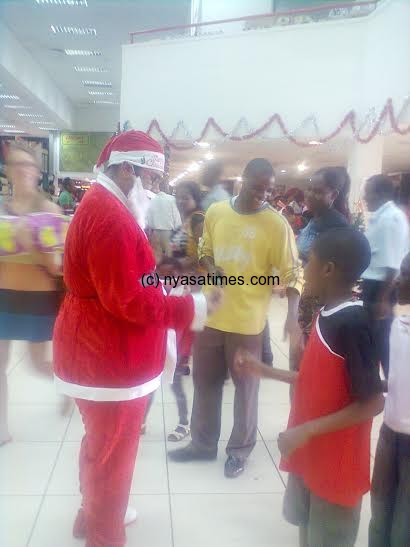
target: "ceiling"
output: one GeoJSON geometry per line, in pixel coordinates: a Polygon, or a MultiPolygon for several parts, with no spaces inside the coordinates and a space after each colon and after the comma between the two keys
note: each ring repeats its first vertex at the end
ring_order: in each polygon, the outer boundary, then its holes
{"type": "MultiPolygon", "coordinates": [[[[304,148],[295,145],[284,139],[256,140],[237,142],[227,140],[217,144],[213,144],[208,148],[197,147],[186,151],[171,150],[170,175],[172,180],[195,163],[202,161],[199,170],[188,172],[182,180],[198,180],[202,169],[207,161],[206,156],[209,152],[217,159],[223,162],[225,169],[224,178],[233,178],[240,177],[247,163],[253,158],[260,157],[268,159],[275,168],[276,176],[283,184],[303,186],[314,171],[325,166],[347,166],[353,143],[351,137],[339,137],[328,143],[304,148]]],[[[384,173],[410,172],[410,136],[401,136],[392,134],[384,137],[383,156],[383,169],[384,173]]]]}
{"type": "MultiPolygon", "coordinates": [[[[102,110],[116,108],[119,116],[119,108],[121,77],[121,46],[129,41],[129,32],[170,25],[189,24],[190,18],[191,0],[20,0],[0,0],[0,20],[7,25],[19,41],[45,70],[49,76],[75,107],[93,104],[94,99],[108,101],[116,104],[101,104],[95,106],[102,110]],[[82,36],[57,32],[53,32],[52,26],[78,27],[92,29],[90,34],[82,36]],[[64,49],[83,50],[92,50],[101,52],[101,56],[66,56],[64,49]],[[76,72],[73,67],[77,66],[100,67],[108,71],[103,73],[85,72],[76,72]],[[112,87],[83,86],[82,80],[112,82],[112,87]],[[113,95],[90,95],[89,92],[109,92],[113,95]],[[64,4],[85,2],[86,6],[64,4]]],[[[5,101],[0,98],[0,121],[14,123],[20,128],[37,132],[32,126],[41,124],[24,124],[15,111],[4,108],[5,101]]],[[[21,96],[21,90],[14,88],[11,82],[3,83],[0,93],[21,96]]],[[[20,103],[26,105],[27,99],[23,96],[20,103]]]]}

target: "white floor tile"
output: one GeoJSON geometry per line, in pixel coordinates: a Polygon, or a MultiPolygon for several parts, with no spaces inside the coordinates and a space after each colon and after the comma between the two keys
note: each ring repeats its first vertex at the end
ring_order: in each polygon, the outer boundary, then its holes
{"type": "Polygon", "coordinates": [[[59,447],[59,443],[22,443],[12,442],[0,448],[0,495],[42,495],[45,491],[46,486],[56,459],[59,447]]]}
{"type": "Polygon", "coordinates": [[[61,442],[66,431],[70,416],[62,416],[58,405],[52,404],[45,405],[39,404],[11,404],[9,408],[9,428],[14,441],[35,442],[61,442]]]}
{"type": "Polygon", "coordinates": [[[268,452],[263,442],[258,441],[254,450],[248,459],[245,471],[241,476],[235,479],[225,479],[224,474],[224,463],[226,459],[225,451],[226,443],[221,442],[219,446],[219,452],[217,461],[205,462],[176,463],[169,460],[168,464],[170,487],[171,493],[192,494],[224,494],[283,492],[283,485],[274,467],[268,452]]]}
{"type": "Polygon", "coordinates": [[[266,444],[270,455],[274,463],[275,468],[277,469],[281,477],[283,483],[286,485],[288,473],[279,469],[280,465],[281,456],[280,453],[276,440],[272,441],[267,441],[266,444]]]}
{"type": "Polygon", "coordinates": [[[368,547],[368,529],[371,515],[370,502],[370,494],[367,494],[363,499],[362,506],[360,524],[358,536],[356,544],[356,547],[368,547]]]}
{"type": "MultiPolygon", "coordinates": [[[[80,496],[46,496],[29,547],[73,547],[77,547],[84,543],[72,537],[72,527],[80,502],[80,496]],[[55,536],[58,528],[58,538],[55,536]]],[[[138,510],[138,521],[127,528],[127,545],[150,545],[154,547],[172,547],[169,501],[169,495],[131,496],[129,503],[138,510]]]]}
{"type": "Polygon", "coordinates": [[[49,495],[45,497],[30,543],[28,547],[68,547],[78,547],[84,543],[75,539],[72,535],[72,528],[74,520],[81,502],[80,496],[55,496],[49,495]]]}
{"type": "Polygon", "coordinates": [[[283,404],[276,403],[267,404],[259,403],[259,412],[258,425],[261,436],[266,441],[272,441],[277,439],[280,432],[286,430],[290,408],[289,404],[283,404]]]}
{"type": "Polygon", "coordinates": [[[261,380],[259,392],[259,404],[276,404],[278,405],[289,404],[289,385],[287,384],[268,379],[263,379],[265,380],[261,380]]]}
{"type": "Polygon", "coordinates": [[[210,495],[171,495],[175,547],[210,547],[237,547],[241,546],[246,547],[293,547],[298,545],[297,529],[283,521],[281,508],[282,494],[212,494],[210,495]]]}
{"type": "Polygon", "coordinates": [[[80,443],[74,442],[65,442],[60,453],[47,491],[47,495],[57,495],[61,496],[70,495],[79,495],[79,461],[78,459],[79,455],[80,443]]]}
{"type": "Polygon", "coordinates": [[[39,375],[29,367],[24,365],[20,367],[10,375],[9,382],[9,398],[11,403],[51,404],[55,404],[59,401],[59,397],[57,393],[52,379],[39,375]]]}
{"type": "Polygon", "coordinates": [[[27,344],[24,342],[12,342],[9,356],[9,360],[7,369],[7,373],[10,375],[18,369],[23,359],[28,358],[27,351],[27,344]]]}
{"type": "Polygon", "coordinates": [[[3,547],[24,547],[27,543],[31,531],[41,502],[41,496],[0,496],[0,518],[1,522],[0,531],[0,545],[3,547]]]}
{"type": "Polygon", "coordinates": [[[165,444],[162,440],[161,442],[146,442],[140,444],[131,490],[131,494],[164,494],[168,493],[168,485],[166,459],[165,444]]]}
{"type": "Polygon", "coordinates": [[[138,520],[135,524],[127,528],[127,546],[173,547],[172,540],[172,532],[170,510],[170,503],[168,495],[142,495],[140,496],[131,496],[130,502],[137,510],[139,515],[138,520]]]}
{"type": "MultiPolygon", "coordinates": [[[[297,529],[286,523],[282,516],[282,502],[287,473],[278,471],[280,456],[276,440],[279,432],[286,428],[289,409],[289,389],[287,385],[267,380],[261,382],[259,400],[259,432],[257,444],[247,463],[245,473],[236,479],[226,479],[223,473],[226,443],[231,431],[233,419],[234,386],[230,379],[224,387],[221,441],[217,461],[178,464],[166,459],[166,436],[177,424],[177,412],[175,398],[168,384],[156,392],[147,423],[147,433],[141,440],[131,491],[131,503],[139,510],[139,521],[127,530],[129,546],[138,545],[157,547],[227,547],[289,547],[298,545],[297,529]]],[[[13,344],[9,365],[10,407],[10,427],[15,442],[0,449],[0,520],[8,524],[0,527],[0,547],[77,547],[83,543],[72,539],[72,525],[80,502],[78,476],[78,454],[83,428],[79,412],[75,410],[72,418],[62,418],[58,412],[59,399],[51,381],[37,375],[30,366],[26,344],[13,344]],[[36,523],[36,516],[49,481],[49,485],[36,523]],[[34,531],[29,546],[27,541],[34,523],[34,531]],[[59,455],[60,442],[64,441],[59,455]]],[[[275,297],[269,311],[272,350],[276,367],[288,369],[288,343],[281,340],[287,302],[275,297]]],[[[363,501],[362,516],[357,546],[367,546],[367,532],[370,515],[368,494],[363,501]]],[[[383,416],[375,418],[372,433],[372,453],[374,453],[383,416]]],[[[193,396],[193,385],[192,376],[183,378],[191,412],[193,396]]],[[[180,445],[168,443],[170,451],[180,445]]]]}

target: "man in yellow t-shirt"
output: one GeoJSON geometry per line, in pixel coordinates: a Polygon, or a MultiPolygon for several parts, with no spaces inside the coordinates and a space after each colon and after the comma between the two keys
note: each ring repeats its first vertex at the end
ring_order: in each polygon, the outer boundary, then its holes
{"type": "Polygon", "coordinates": [[[169,453],[172,460],[181,462],[216,459],[220,433],[223,385],[229,368],[235,385],[234,425],[227,449],[228,458],[225,465],[225,476],[234,478],[243,472],[245,461],[256,443],[259,379],[249,376],[238,376],[233,369],[233,359],[237,347],[243,347],[260,359],[262,348],[262,334],[274,284],[287,285],[288,313],[285,325],[285,332],[297,334],[297,311],[303,280],[303,270],[299,260],[293,233],[286,219],[273,209],[266,200],[273,187],[275,171],[266,159],[254,159],[244,168],[242,189],[237,197],[212,205],[206,213],[203,237],[199,247],[200,262],[210,275],[220,274],[224,275],[225,291],[224,305],[209,320],[204,331],[197,336],[194,346],[194,400],[191,425],[192,443],[186,447],[169,453]],[[279,279],[274,277],[274,271],[278,272],[279,279]]]}

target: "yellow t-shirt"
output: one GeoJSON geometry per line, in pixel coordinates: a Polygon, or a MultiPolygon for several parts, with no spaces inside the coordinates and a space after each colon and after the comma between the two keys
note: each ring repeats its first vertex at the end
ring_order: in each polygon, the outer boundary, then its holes
{"type": "Polygon", "coordinates": [[[272,277],[276,272],[279,277],[281,285],[292,287],[301,292],[303,284],[303,269],[299,259],[293,232],[285,218],[268,205],[254,213],[242,214],[234,211],[234,199],[213,204],[206,212],[203,235],[198,248],[199,258],[206,256],[213,257],[216,266],[223,269],[227,277],[233,276],[237,279],[235,285],[228,283],[224,289],[225,297],[222,308],[209,318],[207,326],[226,332],[252,335],[261,333],[264,327],[274,284],[272,277]],[[241,285],[239,276],[244,279],[241,285]]]}

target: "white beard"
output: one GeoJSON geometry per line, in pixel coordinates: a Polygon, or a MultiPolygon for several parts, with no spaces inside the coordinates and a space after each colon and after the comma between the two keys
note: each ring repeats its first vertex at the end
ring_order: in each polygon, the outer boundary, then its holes
{"type": "Polygon", "coordinates": [[[147,212],[150,202],[143,187],[140,177],[135,177],[135,181],[134,185],[127,198],[128,204],[129,209],[132,214],[142,229],[145,229],[146,223],[146,216],[147,212]]]}

